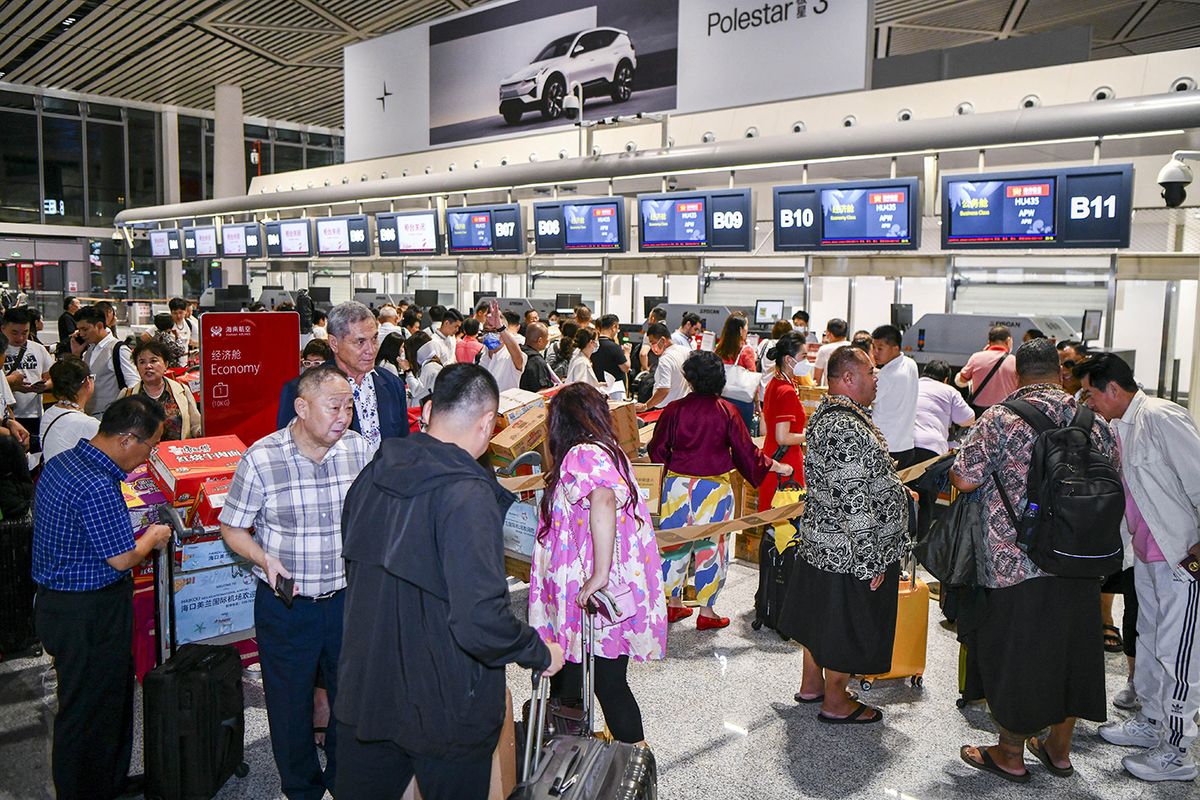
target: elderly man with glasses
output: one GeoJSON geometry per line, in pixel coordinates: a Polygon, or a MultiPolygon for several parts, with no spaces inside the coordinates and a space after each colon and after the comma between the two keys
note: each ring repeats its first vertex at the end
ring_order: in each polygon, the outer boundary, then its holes
{"type": "Polygon", "coordinates": [[[35,625],[46,652],[53,656],[58,680],[58,709],[53,728],[52,771],[57,798],[109,798],[140,790],[140,779],[127,776],[131,761],[134,683],[132,652],[133,630],[133,586],[130,570],[168,542],[170,528],[153,524],[136,540],[120,486],[127,473],[146,461],[162,434],[165,416],[161,406],[145,397],[133,396],[114,401],[100,422],[98,434],[46,462],[36,490],[32,573],[37,586],[35,625]]]}

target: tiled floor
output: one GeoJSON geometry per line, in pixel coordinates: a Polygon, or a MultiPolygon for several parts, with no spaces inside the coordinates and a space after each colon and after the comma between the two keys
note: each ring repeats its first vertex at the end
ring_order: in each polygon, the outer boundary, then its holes
{"type": "MultiPolygon", "coordinates": [[[[1056,779],[1029,758],[1035,779],[1025,786],[1013,785],[969,769],[957,759],[960,744],[994,741],[993,727],[984,706],[957,710],[957,644],[952,633],[942,628],[936,606],[931,606],[928,670],[923,691],[893,682],[878,682],[868,698],[883,707],[886,719],[879,725],[837,729],[817,723],[813,706],[797,706],[791,699],[798,681],[799,651],[770,632],[750,629],[757,570],[734,563],[719,609],[735,618],[729,629],[699,633],[690,619],[672,627],[668,660],[630,666],[630,682],[643,710],[647,735],[660,764],[659,791],[662,798],[764,798],[951,798],[975,796],[989,800],[1016,798],[1197,798],[1200,794],[1197,784],[1144,784],[1123,773],[1119,760],[1124,751],[1098,740],[1095,723],[1079,723],[1073,759],[1078,773],[1071,779],[1056,779]]],[[[52,691],[52,676],[45,658],[16,660],[0,664],[0,797],[49,798],[47,690],[52,691]]],[[[246,683],[248,778],[231,780],[218,798],[275,798],[281,796],[269,745],[261,685],[253,673],[246,683]]],[[[528,673],[510,668],[509,681],[517,707],[529,696],[528,673]]],[[[1108,655],[1109,696],[1124,684],[1124,656],[1108,655]]],[[[524,592],[513,596],[519,613],[523,610],[524,592]]],[[[136,743],[135,764],[140,763],[140,741],[136,743]]]]}

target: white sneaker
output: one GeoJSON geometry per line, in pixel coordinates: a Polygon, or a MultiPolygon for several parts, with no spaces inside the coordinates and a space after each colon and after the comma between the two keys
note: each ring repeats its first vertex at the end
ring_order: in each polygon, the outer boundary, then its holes
{"type": "Polygon", "coordinates": [[[1110,743],[1121,746],[1151,748],[1159,744],[1161,737],[1161,732],[1157,724],[1151,722],[1140,713],[1134,717],[1123,722],[1115,721],[1101,725],[1098,731],[1101,737],[1110,743]]]}
{"type": "Polygon", "coordinates": [[[1140,704],[1132,681],[1128,681],[1125,686],[1114,695],[1113,704],[1117,708],[1125,710],[1134,710],[1140,704]]]}
{"type": "Polygon", "coordinates": [[[1171,745],[1164,743],[1143,752],[1123,757],[1122,763],[1126,770],[1138,778],[1147,781],[1190,781],[1195,779],[1200,773],[1195,762],[1186,753],[1171,745]]]}

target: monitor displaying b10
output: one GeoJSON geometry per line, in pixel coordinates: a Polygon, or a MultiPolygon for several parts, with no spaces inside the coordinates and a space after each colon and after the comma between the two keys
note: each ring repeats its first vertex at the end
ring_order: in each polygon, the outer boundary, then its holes
{"type": "Polygon", "coordinates": [[[224,225],[221,230],[221,243],[222,257],[233,258],[260,259],[264,254],[261,227],[257,222],[224,225]]]}
{"type": "Polygon", "coordinates": [[[310,221],[306,219],[269,221],[265,223],[266,249],[268,258],[286,258],[311,257],[312,253],[310,221]]]}
{"type": "Polygon", "coordinates": [[[1120,248],[1129,245],[1132,192],[1132,165],[1106,165],[1094,167],[1019,172],[945,176],[943,180],[942,236],[944,248],[1120,248]]]}
{"type": "Polygon", "coordinates": [[[318,255],[328,257],[363,257],[372,255],[369,220],[366,215],[345,216],[318,218],[315,222],[318,255]]]}
{"type": "Polygon", "coordinates": [[[183,249],[184,257],[189,259],[217,257],[218,253],[216,228],[211,226],[184,228],[183,233],[183,249]]]}
{"type": "Polygon", "coordinates": [[[165,229],[149,230],[148,235],[152,258],[159,259],[176,259],[181,257],[181,241],[179,229],[165,229]]]}
{"type": "Polygon", "coordinates": [[[562,203],[539,203],[534,206],[534,225],[536,249],[539,253],[590,252],[623,252],[626,248],[625,203],[623,199],[612,197],[592,200],[578,200],[562,203]]]}
{"type": "Polygon", "coordinates": [[[642,251],[678,252],[699,251],[734,251],[749,252],[753,246],[754,220],[751,191],[747,189],[731,189],[723,191],[655,194],[638,196],[639,246],[642,251]]]}
{"type": "Polygon", "coordinates": [[[919,184],[915,177],[886,180],[774,187],[775,251],[792,251],[828,249],[909,250],[920,247],[919,184]]]}
{"type": "Polygon", "coordinates": [[[446,220],[448,236],[448,251],[452,254],[519,254],[523,252],[524,234],[520,204],[501,205],[503,206],[447,209],[446,220]]]}
{"type": "Polygon", "coordinates": [[[441,239],[437,212],[433,210],[380,213],[375,215],[380,254],[384,256],[417,255],[435,255],[441,253],[441,239]]]}

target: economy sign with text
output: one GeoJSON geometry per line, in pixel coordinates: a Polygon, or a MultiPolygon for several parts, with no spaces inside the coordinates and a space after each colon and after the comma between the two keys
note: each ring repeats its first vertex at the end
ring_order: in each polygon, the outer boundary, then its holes
{"type": "Polygon", "coordinates": [[[293,313],[207,312],[200,319],[201,347],[201,402],[206,436],[235,434],[248,446],[276,429],[278,401],[283,385],[299,374],[299,357],[280,357],[280,353],[297,353],[299,342],[299,316],[293,313]]]}

